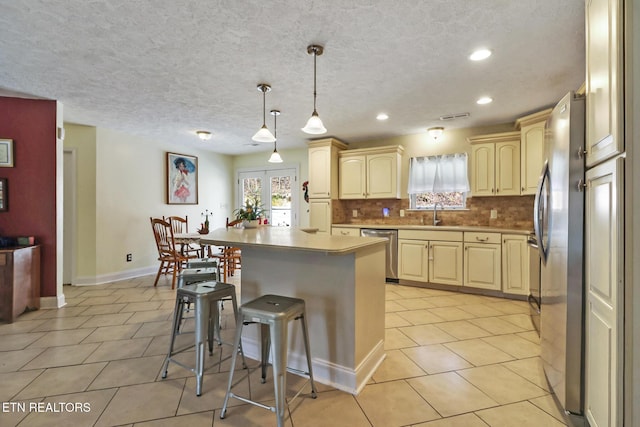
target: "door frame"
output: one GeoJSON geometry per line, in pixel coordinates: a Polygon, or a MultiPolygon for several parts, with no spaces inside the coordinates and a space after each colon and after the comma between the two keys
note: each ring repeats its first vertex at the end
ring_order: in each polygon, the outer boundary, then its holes
{"type": "Polygon", "coordinates": [[[62,275],[64,283],[64,278],[69,277],[71,286],[76,282],[76,268],[77,258],[76,249],[77,227],[77,148],[63,148],[63,165],[64,169],[63,176],[63,206],[65,220],[63,222],[63,263],[62,261],[63,271],[62,275]],[[72,271],[68,272],[64,271],[66,263],[66,257],[70,257],[69,267],[72,271]],[[65,221],[73,224],[69,231],[64,226],[65,221]],[[70,212],[64,209],[68,202],[70,206],[70,212]]]}
{"type": "MultiPolygon", "coordinates": [[[[240,185],[240,175],[242,174],[254,172],[257,174],[262,173],[266,176],[269,176],[266,174],[279,170],[294,170],[294,181],[292,184],[292,203],[291,207],[292,215],[292,222],[290,227],[298,227],[300,218],[299,211],[300,202],[299,201],[300,195],[297,189],[300,174],[299,172],[300,168],[299,164],[289,164],[283,163],[276,165],[269,165],[250,167],[244,167],[236,169],[235,172],[234,210],[240,207],[239,205],[242,199],[242,191],[240,185]]],[[[269,211],[271,216],[271,205],[269,211]]]]}

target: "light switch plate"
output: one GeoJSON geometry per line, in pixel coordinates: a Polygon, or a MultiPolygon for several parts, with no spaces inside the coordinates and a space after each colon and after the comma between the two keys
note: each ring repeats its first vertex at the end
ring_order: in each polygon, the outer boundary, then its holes
{"type": "Polygon", "coordinates": [[[404,217],[405,215],[405,210],[403,209],[402,208],[399,212],[400,217],[404,217]]]}
{"type": "Polygon", "coordinates": [[[355,208],[353,211],[352,209],[352,217],[356,218],[358,216],[358,212],[355,208]]]}
{"type": "Polygon", "coordinates": [[[496,219],[498,218],[498,214],[496,209],[492,209],[490,213],[490,219],[496,219]]]}

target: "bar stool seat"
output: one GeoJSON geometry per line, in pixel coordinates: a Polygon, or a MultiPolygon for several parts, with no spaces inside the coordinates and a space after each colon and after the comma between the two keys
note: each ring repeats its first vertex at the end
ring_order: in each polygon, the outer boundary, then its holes
{"type": "MultiPolygon", "coordinates": [[[[235,394],[231,392],[237,354],[233,353],[226,395],[220,415],[221,420],[225,417],[228,401],[230,397],[276,412],[278,427],[283,427],[285,414],[286,371],[307,375],[310,384],[313,398],[317,396],[313,378],[306,319],[305,301],[301,299],[275,295],[265,295],[242,305],[239,309],[234,346],[238,349],[241,343],[242,326],[257,322],[261,327],[261,358],[262,382],[266,382],[266,367],[270,350],[271,350],[275,400],[275,407],[270,407],[235,394]],[[287,367],[288,327],[288,322],[294,320],[301,320],[308,371],[304,372],[287,367]]],[[[292,399],[296,398],[302,391],[301,389],[292,399]]]]}
{"type": "MultiPolygon", "coordinates": [[[[202,387],[205,355],[204,350],[205,343],[208,342],[209,354],[213,355],[214,331],[219,331],[218,301],[227,298],[232,301],[234,315],[238,315],[235,285],[212,281],[205,281],[189,284],[185,284],[177,289],[175,310],[169,350],[163,366],[162,378],[167,378],[168,364],[172,362],[195,373],[196,377],[196,395],[200,396],[202,392],[202,387]],[[174,349],[175,340],[178,333],[184,307],[189,302],[194,304],[195,334],[195,352],[196,360],[195,367],[188,366],[173,357],[178,354],[192,348],[192,345],[178,350],[174,349]]],[[[223,344],[220,336],[218,336],[219,343],[223,344]]],[[[233,354],[235,359],[236,350],[233,354]]]]}
{"type": "Polygon", "coordinates": [[[186,269],[197,268],[216,268],[217,273],[220,278],[220,266],[217,259],[210,257],[201,258],[189,259],[186,263],[186,269]]]}

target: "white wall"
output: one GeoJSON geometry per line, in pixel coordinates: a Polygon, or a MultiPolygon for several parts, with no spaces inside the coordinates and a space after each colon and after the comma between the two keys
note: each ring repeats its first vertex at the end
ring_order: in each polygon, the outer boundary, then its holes
{"type": "MultiPolygon", "coordinates": [[[[78,234],[93,234],[95,238],[79,236],[77,271],[82,273],[77,275],[77,284],[101,283],[155,272],[158,266],[157,255],[149,218],[174,215],[189,216],[189,231],[195,231],[203,220],[201,214],[206,209],[214,213],[209,219],[212,227],[223,226],[232,206],[233,173],[231,157],[193,148],[159,143],[143,138],[107,129],[97,128],[95,140],[95,205],[79,203],[78,218],[95,216],[95,222],[81,219],[82,227],[78,234]],[[166,205],[166,151],[198,157],[199,195],[199,205],[166,205]],[[92,261],[81,255],[86,248],[89,252],[96,251],[92,261]],[[132,253],[133,262],[126,262],[127,253],[132,253]],[[91,268],[91,261],[95,262],[95,268],[91,268]],[[95,248],[91,248],[94,240],[95,248]]],[[[84,165],[79,170],[78,183],[83,182],[84,174],[91,175],[90,166],[84,165]]],[[[74,132],[68,132],[67,137],[69,146],[83,146],[82,142],[74,141],[74,132]]]]}

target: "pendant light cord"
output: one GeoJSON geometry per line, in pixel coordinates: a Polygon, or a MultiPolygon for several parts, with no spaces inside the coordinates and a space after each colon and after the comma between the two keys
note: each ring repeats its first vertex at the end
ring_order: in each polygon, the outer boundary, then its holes
{"type": "Polygon", "coordinates": [[[314,60],[314,113],[316,113],[317,115],[316,108],[316,99],[317,95],[316,90],[316,65],[317,51],[315,47],[313,52],[314,60]]]}

